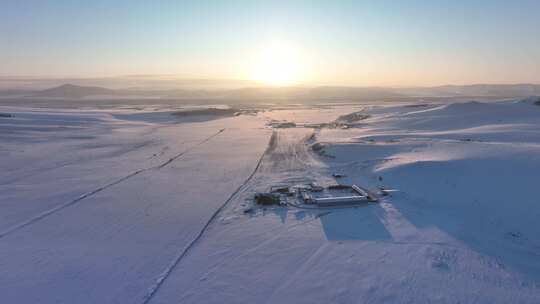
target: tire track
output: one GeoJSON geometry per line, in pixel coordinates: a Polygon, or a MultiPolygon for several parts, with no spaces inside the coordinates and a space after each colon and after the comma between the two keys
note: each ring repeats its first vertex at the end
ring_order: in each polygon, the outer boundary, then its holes
{"type": "Polygon", "coordinates": [[[154,284],[149,288],[147,294],[144,296],[142,304],[146,304],[150,302],[153,297],[174,269],[202,237],[208,228],[221,212],[238,193],[249,183],[261,166],[263,160],[267,153],[275,148],[277,134],[274,130],[273,132],[266,149],[260,157],[255,168],[246,179],[213,214],[196,236],[174,260],[169,265],[156,280],[154,284]]]}
{"type": "Polygon", "coordinates": [[[168,160],[161,164],[135,171],[125,176],[103,186],[86,193],[71,201],[57,206],[43,212],[27,220],[13,226],[1,232],[0,233],[0,239],[10,234],[35,223],[66,208],[74,205],[85,199],[127,180],[141,173],[152,170],[158,170],[163,168],[182,156],[212,139],[225,131],[225,129],[222,129],[211,135],[194,145],[177,154],[168,160]]]}

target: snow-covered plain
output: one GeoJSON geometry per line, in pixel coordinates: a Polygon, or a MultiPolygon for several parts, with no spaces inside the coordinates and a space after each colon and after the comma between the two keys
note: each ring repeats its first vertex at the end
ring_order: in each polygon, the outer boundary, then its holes
{"type": "Polygon", "coordinates": [[[5,303],[139,303],[146,297],[151,288],[205,224],[212,214],[253,171],[268,142],[270,133],[256,117],[246,116],[176,124],[163,122],[160,117],[169,113],[146,113],[147,121],[140,121],[140,114],[121,113],[3,109],[14,116],[2,121],[2,168],[0,202],[2,208],[0,226],[0,289],[5,303]]]}
{"type": "Polygon", "coordinates": [[[0,294],[7,303],[538,303],[540,296],[540,212],[536,191],[540,173],[540,107],[531,100],[437,104],[368,104],[353,106],[281,107],[251,115],[186,118],[173,117],[170,109],[136,110],[121,109],[91,110],[0,107],[0,113],[9,113],[13,117],[0,117],[0,294]],[[276,184],[312,183],[356,183],[375,191],[381,187],[397,190],[377,204],[348,208],[302,209],[291,207],[255,207],[251,199],[255,193],[276,184]],[[297,128],[270,128],[268,122],[296,122],[297,128]],[[345,115],[360,111],[357,122],[345,115]],[[336,181],[331,173],[341,173],[347,176],[336,181]]]}

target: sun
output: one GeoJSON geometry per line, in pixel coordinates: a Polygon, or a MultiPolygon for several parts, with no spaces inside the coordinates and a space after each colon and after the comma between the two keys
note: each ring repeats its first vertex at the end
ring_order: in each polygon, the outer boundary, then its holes
{"type": "Polygon", "coordinates": [[[282,43],[273,43],[259,50],[252,64],[252,69],[250,78],[254,81],[273,86],[288,86],[296,84],[302,81],[304,76],[304,70],[302,62],[302,57],[298,49],[295,48],[288,44],[282,43]]]}

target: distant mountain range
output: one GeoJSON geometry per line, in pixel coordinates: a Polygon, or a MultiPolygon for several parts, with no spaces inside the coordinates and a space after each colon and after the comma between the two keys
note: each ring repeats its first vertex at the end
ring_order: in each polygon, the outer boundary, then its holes
{"type": "Polygon", "coordinates": [[[60,86],[38,91],[31,93],[31,97],[54,98],[77,99],[92,96],[121,96],[122,92],[115,90],[100,87],[88,86],[80,86],[69,84],[65,84],[60,86]]]}
{"type": "Polygon", "coordinates": [[[540,95],[540,85],[532,84],[498,85],[474,85],[456,86],[452,85],[432,87],[402,88],[360,87],[343,87],[335,86],[309,87],[257,87],[234,89],[168,89],[154,90],[132,89],[112,89],[95,86],[84,86],[69,84],[64,84],[52,88],[41,90],[6,90],[0,91],[0,96],[27,98],[60,99],[90,99],[153,98],[172,99],[211,100],[215,99],[264,101],[265,100],[297,100],[301,101],[310,100],[324,101],[367,100],[420,97],[523,97],[540,95]]]}
{"type": "Polygon", "coordinates": [[[401,93],[405,95],[416,96],[446,96],[450,97],[455,96],[493,96],[514,97],[512,96],[522,97],[527,96],[540,95],[540,85],[536,84],[476,84],[472,85],[462,85],[464,86],[451,85],[431,87],[421,88],[416,88],[396,89],[401,93]]]}

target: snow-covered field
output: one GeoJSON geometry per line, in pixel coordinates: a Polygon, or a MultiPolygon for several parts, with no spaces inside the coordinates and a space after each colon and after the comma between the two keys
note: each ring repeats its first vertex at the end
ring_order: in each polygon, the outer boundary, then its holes
{"type": "Polygon", "coordinates": [[[540,209],[536,191],[540,173],[540,107],[531,100],[484,103],[476,102],[445,104],[367,104],[355,106],[281,107],[251,115],[174,116],[171,109],[133,110],[122,108],[104,110],[48,109],[1,106],[0,129],[0,293],[5,303],[538,303],[540,296],[540,209]],[[347,208],[256,207],[252,201],[254,194],[276,184],[310,183],[356,183],[377,192],[379,188],[396,189],[376,204],[347,208]],[[270,128],[269,122],[295,122],[296,128],[270,128]],[[333,172],[347,175],[337,181],[332,177],[333,172]]]}

